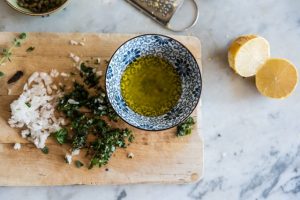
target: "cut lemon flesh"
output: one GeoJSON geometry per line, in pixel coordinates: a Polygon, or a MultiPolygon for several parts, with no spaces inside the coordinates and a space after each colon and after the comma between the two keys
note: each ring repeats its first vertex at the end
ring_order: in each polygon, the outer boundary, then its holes
{"type": "Polygon", "coordinates": [[[266,60],[270,58],[270,46],[267,40],[259,36],[253,35],[246,35],[238,38],[232,43],[229,49],[228,56],[229,64],[231,68],[233,68],[236,73],[243,77],[250,77],[255,75],[257,71],[266,61],[266,60]]]}
{"type": "Polygon", "coordinates": [[[292,63],[285,59],[272,58],[266,61],[264,65],[259,69],[256,75],[256,86],[260,93],[267,97],[276,98],[285,98],[289,96],[293,92],[296,87],[298,80],[298,75],[296,67],[292,63]]]}

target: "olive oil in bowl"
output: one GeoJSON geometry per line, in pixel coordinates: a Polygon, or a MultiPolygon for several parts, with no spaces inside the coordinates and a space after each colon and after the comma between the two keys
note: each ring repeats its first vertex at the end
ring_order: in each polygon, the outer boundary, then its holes
{"type": "Polygon", "coordinates": [[[128,106],[135,112],[141,115],[150,117],[154,117],[162,115],[166,113],[172,109],[177,103],[180,98],[182,91],[181,80],[179,75],[171,63],[165,59],[155,56],[146,56],[137,59],[128,65],[122,76],[121,83],[121,92],[124,99],[128,106]]]}

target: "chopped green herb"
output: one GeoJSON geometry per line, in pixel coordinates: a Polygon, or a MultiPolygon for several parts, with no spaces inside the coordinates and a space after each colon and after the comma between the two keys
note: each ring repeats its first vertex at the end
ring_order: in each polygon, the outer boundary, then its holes
{"type": "Polygon", "coordinates": [[[42,149],[41,150],[44,154],[48,154],[49,152],[49,148],[46,146],[42,149]]]}
{"type": "Polygon", "coordinates": [[[128,140],[131,144],[133,142],[135,138],[133,134],[131,134],[128,138],[128,140]]]}
{"type": "Polygon", "coordinates": [[[178,137],[183,136],[185,136],[191,134],[192,130],[192,127],[195,123],[194,119],[191,117],[190,117],[177,127],[177,135],[178,137]]]}
{"type": "Polygon", "coordinates": [[[96,141],[92,142],[89,148],[89,154],[93,156],[92,157],[90,164],[89,169],[93,168],[94,166],[101,167],[107,164],[110,158],[117,148],[126,148],[127,146],[127,139],[132,133],[130,130],[126,129],[123,130],[119,129],[111,129],[106,132],[101,134],[101,138],[100,136],[96,141]]]}
{"type": "Polygon", "coordinates": [[[27,48],[26,52],[31,52],[35,50],[35,47],[30,46],[32,47],[27,48]]]}
{"type": "Polygon", "coordinates": [[[108,98],[104,90],[99,85],[100,78],[96,74],[94,68],[82,64],[80,74],[84,82],[83,86],[75,81],[72,92],[67,93],[61,98],[59,100],[57,108],[61,112],[72,122],[69,126],[70,130],[72,130],[72,136],[71,141],[72,149],[78,149],[87,148],[88,150],[87,154],[90,158],[89,168],[96,166],[100,167],[107,164],[113,153],[115,152],[116,148],[126,148],[129,143],[133,142],[134,137],[131,131],[127,129],[117,129],[112,127],[101,118],[105,116],[112,120],[118,121],[118,116],[110,105],[108,98]],[[88,142],[87,139],[89,135],[94,135],[94,141],[88,142]],[[79,103],[77,104],[70,104],[69,101],[71,99],[79,103]],[[87,89],[94,90],[95,95],[91,95],[87,89]],[[79,109],[84,108],[89,110],[91,112],[83,112],[79,109]]]}
{"type": "Polygon", "coordinates": [[[77,160],[76,159],[75,164],[77,168],[80,168],[85,165],[81,162],[82,161],[77,160]]]}
{"type": "Polygon", "coordinates": [[[28,108],[32,107],[30,106],[32,105],[28,102],[25,103],[28,108]]]}
{"type": "Polygon", "coordinates": [[[77,113],[77,111],[80,107],[84,105],[87,108],[91,110],[94,115],[101,116],[108,116],[110,120],[116,121],[120,118],[118,116],[115,112],[111,106],[107,97],[103,89],[101,88],[97,88],[97,92],[100,94],[94,96],[90,96],[88,91],[83,87],[85,86],[78,84],[80,83],[75,82],[74,85],[74,90],[70,93],[67,94],[59,100],[58,109],[58,110],[63,112],[67,116],[73,118],[74,113],[77,113]],[[78,104],[70,104],[67,100],[72,99],[80,103],[78,104]]]}
{"type": "Polygon", "coordinates": [[[80,67],[81,71],[80,76],[84,79],[84,83],[90,88],[97,86],[99,83],[100,78],[95,72],[95,68],[94,68],[87,66],[83,63],[82,63],[80,67]]]}
{"type": "Polygon", "coordinates": [[[4,74],[1,70],[0,73],[0,77],[4,76],[4,74]]]}
{"type": "Polygon", "coordinates": [[[64,144],[66,142],[68,134],[68,132],[66,128],[63,128],[58,131],[54,133],[54,135],[56,139],[59,144],[64,144]]]}

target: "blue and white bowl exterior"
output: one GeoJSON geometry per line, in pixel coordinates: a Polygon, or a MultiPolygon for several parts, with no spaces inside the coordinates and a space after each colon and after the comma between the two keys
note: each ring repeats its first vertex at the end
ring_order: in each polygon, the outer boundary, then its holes
{"type": "Polygon", "coordinates": [[[118,115],[129,124],[137,128],[145,130],[154,131],[169,129],[181,123],[191,114],[198,104],[200,98],[202,87],[202,80],[200,70],[196,60],[188,49],[179,42],[166,36],[153,34],[137,36],[123,44],[115,53],[111,59],[106,72],[106,89],[110,103],[118,115]],[[121,92],[120,82],[124,71],[130,63],[140,57],[146,56],[151,55],[163,57],[173,64],[181,78],[182,82],[182,94],[176,106],[172,110],[165,114],[157,117],[147,117],[136,113],[128,107],[123,98],[121,92]]]}

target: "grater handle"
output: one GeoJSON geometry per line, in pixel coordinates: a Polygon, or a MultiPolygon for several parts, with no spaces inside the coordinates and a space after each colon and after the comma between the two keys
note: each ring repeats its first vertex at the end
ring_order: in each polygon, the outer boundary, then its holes
{"type": "Polygon", "coordinates": [[[198,22],[199,16],[199,8],[197,3],[196,0],[191,0],[194,4],[196,11],[196,15],[192,23],[188,26],[181,29],[176,29],[174,28],[169,24],[168,23],[165,27],[169,30],[173,31],[174,32],[182,32],[188,30],[188,29],[193,27],[198,22]]]}

